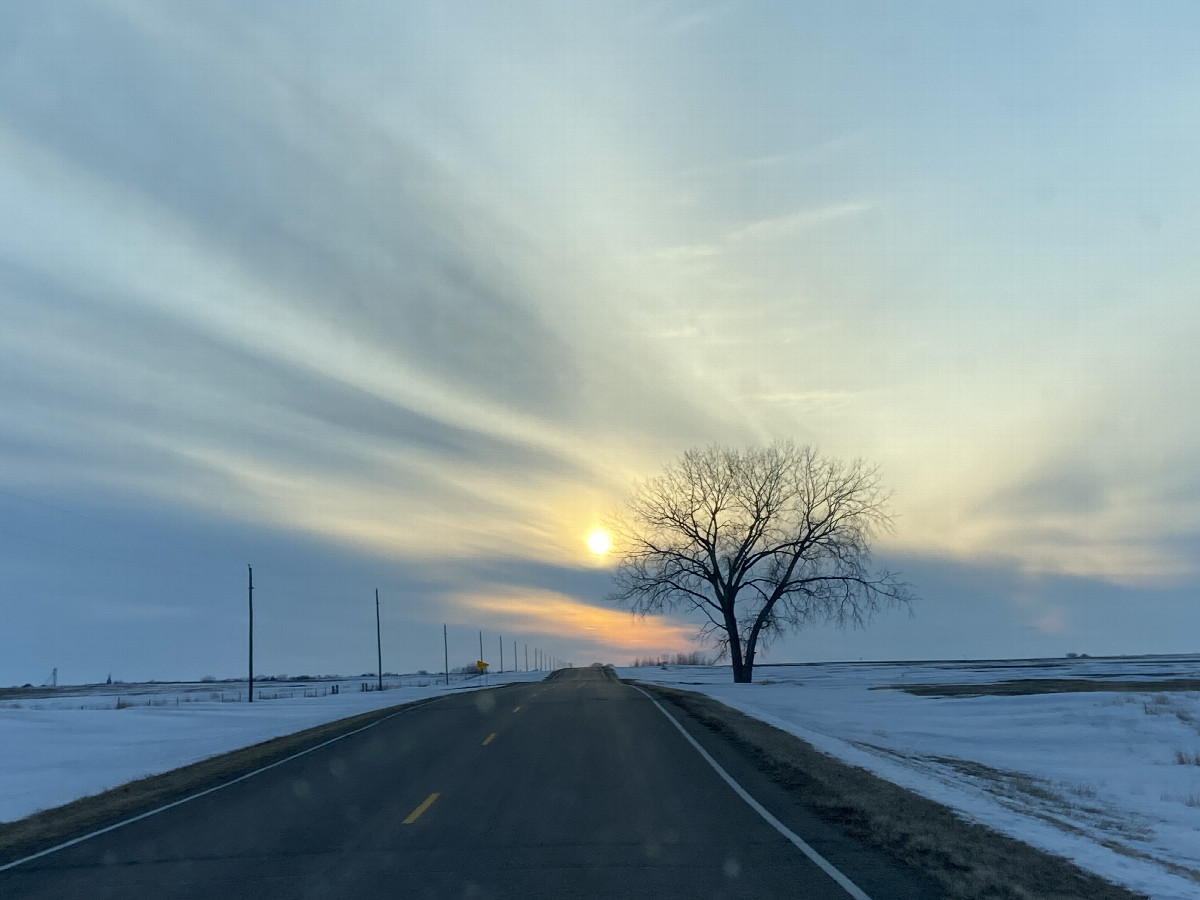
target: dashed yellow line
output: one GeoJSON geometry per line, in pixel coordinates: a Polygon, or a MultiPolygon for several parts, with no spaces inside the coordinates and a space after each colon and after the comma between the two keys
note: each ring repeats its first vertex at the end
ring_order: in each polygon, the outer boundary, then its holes
{"type": "Polygon", "coordinates": [[[429,795],[402,823],[408,825],[413,824],[422,814],[426,812],[439,797],[439,793],[436,792],[429,795]]]}
{"type": "Polygon", "coordinates": [[[482,746],[486,746],[491,743],[494,738],[496,737],[496,733],[490,733],[487,738],[483,739],[482,746]]]}

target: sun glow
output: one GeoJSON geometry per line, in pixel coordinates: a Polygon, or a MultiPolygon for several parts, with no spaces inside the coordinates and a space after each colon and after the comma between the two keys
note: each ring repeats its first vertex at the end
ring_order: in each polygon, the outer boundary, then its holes
{"type": "Polygon", "coordinates": [[[597,606],[554,591],[534,590],[495,585],[484,593],[460,595],[455,602],[469,611],[473,622],[482,616],[500,629],[522,634],[561,637],[584,642],[590,651],[601,655],[645,651],[657,653],[694,650],[692,639],[696,628],[660,615],[637,616],[626,610],[597,606]]]}
{"type": "Polygon", "coordinates": [[[594,554],[601,556],[607,553],[611,547],[611,540],[609,534],[605,531],[601,529],[596,529],[589,533],[586,539],[586,543],[590,551],[594,554]]]}

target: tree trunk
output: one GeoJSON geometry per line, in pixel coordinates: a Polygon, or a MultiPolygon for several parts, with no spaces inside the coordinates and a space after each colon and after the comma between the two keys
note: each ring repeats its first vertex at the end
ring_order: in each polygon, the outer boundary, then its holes
{"type": "Polygon", "coordinates": [[[750,637],[747,640],[741,666],[744,677],[742,683],[752,683],[753,669],[755,661],[757,641],[759,633],[757,624],[751,631],[750,637]]]}
{"type": "Polygon", "coordinates": [[[727,613],[725,617],[725,626],[728,639],[728,646],[734,679],[734,683],[750,683],[750,670],[745,666],[743,656],[741,643],[736,620],[731,614],[727,613]]]}
{"type": "MultiPolygon", "coordinates": [[[[754,660],[754,651],[752,650],[747,652],[742,664],[742,669],[743,677],[739,683],[752,683],[754,660]]],[[[739,680],[735,678],[735,683],[739,680]]]]}

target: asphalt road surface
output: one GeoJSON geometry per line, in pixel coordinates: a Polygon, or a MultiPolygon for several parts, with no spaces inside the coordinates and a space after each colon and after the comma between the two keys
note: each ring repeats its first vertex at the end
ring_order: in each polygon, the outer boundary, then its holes
{"type": "MultiPolygon", "coordinates": [[[[461,898],[845,898],[851,896],[740,798],[650,700],[598,668],[563,670],[547,681],[457,695],[406,712],[366,730],[218,791],[0,873],[0,898],[71,898],[461,898]]],[[[798,801],[772,785],[732,748],[675,712],[688,730],[754,796],[873,900],[921,900],[934,896],[916,878],[816,820],[798,801]]]]}

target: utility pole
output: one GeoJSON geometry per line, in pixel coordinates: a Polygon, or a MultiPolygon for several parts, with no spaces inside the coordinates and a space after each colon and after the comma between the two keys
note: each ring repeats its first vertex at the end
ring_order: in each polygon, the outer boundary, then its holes
{"type": "Polygon", "coordinates": [[[254,669],[253,662],[253,589],[252,566],[248,565],[248,593],[249,615],[249,638],[248,647],[249,655],[248,678],[248,702],[253,702],[253,673],[254,669]]]}
{"type": "Polygon", "coordinates": [[[375,606],[377,626],[377,658],[378,690],[383,691],[382,677],[381,645],[380,628],[379,593],[377,587],[375,590],[375,606]]]}
{"type": "Polygon", "coordinates": [[[525,646],[525,671],[528,672],[530,671],[529,664],[529,649],[527,643],[525,646]]]}
{"type": "Polygon", "coordinates": [[[449,678],[448,661],[448,641],[446,629],[446,624],[443,625],[444,637],[445,672],[445,684],[448,686],[450,682],[449,678]]]}
{"type": "Polygon", "coordinates": [[[503,651],[504,645],[502,635],[499,638],[499,644],[500,674],[503,674],[504,670],[504,662],[503,651]]]}
{"type": "Polygon", "coordinates": [[[479,661],[483,663],[483,651],[482,630],[479,633],[479,661]]]}
{"type": "Polygon", "coordinates": [[[514,672],[519,670],[518,658],[517,653],[517,642],[514,638],[513,661],[513,670],[514,672]]]}

